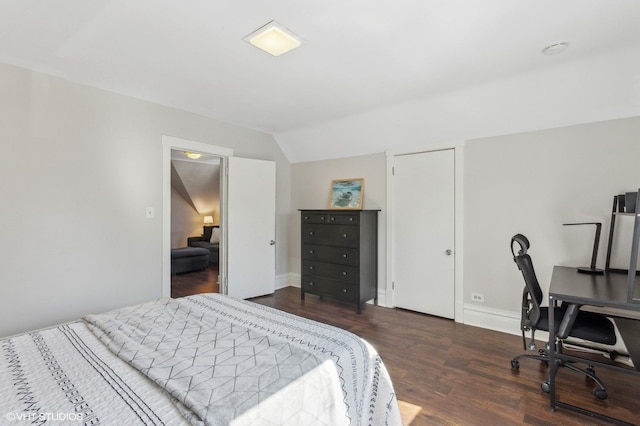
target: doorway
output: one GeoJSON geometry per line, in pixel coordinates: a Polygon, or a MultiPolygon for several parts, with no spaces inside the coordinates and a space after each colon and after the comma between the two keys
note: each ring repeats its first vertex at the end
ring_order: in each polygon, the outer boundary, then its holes
{"type": "MultiPolygon", "coordinates": [[[[185,152],[195,152],[219,158],[221,170],[225,168],[229,157],[233,155],[232,149],[202,143],[170,136],[162,135],[163,153],[163,211],[162,274],[162,287],[161,291],[162,297],[171,297],[171,268],[172,228],[171,224],[172,216],[172,190],[171,185],[172,151],[185,152]]],[[[218,220],[220,228],[224,230],[226,223],[226,206],[227,202],[226,183],[226,177],[224,173],[220,173],[219,214],[218,220]]],[[[217,277],[220,283],[226,282],[226,250],[222,249],[219,253],[217,277]]],[[[224,231],[220,237],[220,247],[226,247],[224,231]]],[[[227,289],[223,287],[219,292],[225,293],[227,289]]],[[[204,227],[204,217],[202,221],[204,227]]]]}
{"type": "Polygon", "coordinates": [[[220,231],[219,274],[219,293],[241,298],[249,298],[271,293],[275,290],[275,204],[276,184],[275,161],[233,157],[233,149],[220,147],[163,135],[163,220],[162,269],[162,297],[171,297],[171,150],[196,152],[220,157],[220,203],[219,227],[220,231]]]}
{"type": "Polygon", "coordinates": [[[204,261],[199,260],[188,267],[180,267],[179,273],[172,269],[171,282],[171,297],[175,298],[202,293],[219,293],[219,262],[221,247],[220,240],[221,157],[209,154],[172,149],[171,154],[171,249],[178,252],[187,250],[196,253],[205,253],[204,261]]]}

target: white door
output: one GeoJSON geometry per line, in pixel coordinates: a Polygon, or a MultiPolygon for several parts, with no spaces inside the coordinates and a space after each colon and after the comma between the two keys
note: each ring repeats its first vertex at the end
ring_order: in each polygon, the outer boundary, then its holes
{"type": "Polygon", "coordinates": [[[226,232],[227,248],[226,258],[227,264],[227,295],[243,299],[273,293],[275,288],[275,162],[235,157],[228,157],[228,187],[226,232]]]}
{"type": "Polygon", "coordinates": [[[393,273],[395,306],[425,313],[453,319],[455,303],[454,270],[455,265],[454,236],[454,149],[394,156],[393,195],[393,273]]]}

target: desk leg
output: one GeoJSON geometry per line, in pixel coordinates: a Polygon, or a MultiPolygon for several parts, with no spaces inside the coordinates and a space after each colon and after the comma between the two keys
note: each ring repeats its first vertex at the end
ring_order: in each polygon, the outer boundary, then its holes
{"type": "Polygon", "coordinates": [[[614,320],[627,349],[636,370],[640,370],[640,339],[637,338],[640,336],[640,321],[628,318],[618,318],[620,317],[614,319],[614,320]]]}
{"type": "Polygon", "coordinates": [[[558,366],[556,360],[556,352],[557,348],[556,341],[554,318],[555,305],[556,303],[552,296],[549,296],[548,322],[549,328],[549,340],[548,344],[549,348],[549,374],[548,372],[550,407],[551,411],[555,411],[556,402],[555,387],[555,382],[558,366]]]}

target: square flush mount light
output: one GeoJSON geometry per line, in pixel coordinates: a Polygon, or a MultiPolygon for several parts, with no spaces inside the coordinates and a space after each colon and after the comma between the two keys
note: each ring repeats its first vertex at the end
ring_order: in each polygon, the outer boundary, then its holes
{"type": "Polygon", "coordinates": [[[301,40],[293,33],[280,24],[275,21],[272,21],[245,37],[243,40],[264,51],[274,56],[279,56],[296,48],[301,45],[301,40]]]}

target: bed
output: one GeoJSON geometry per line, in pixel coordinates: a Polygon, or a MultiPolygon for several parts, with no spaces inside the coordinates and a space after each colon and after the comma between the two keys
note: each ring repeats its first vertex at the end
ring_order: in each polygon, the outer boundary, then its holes
{"type": "Polygon", "coordinates": [[[177,299],[163,299],[98,315],[90,315],[77,322],[0,340],[0,415],[8,420],[38,423],[51,420],[58,424],[74,424],[257,425],[400,425],[401,421],[393,387],[383,362],[370,345],[350,332],[253,303],[216,294],[203,294],[177,299]]]}

